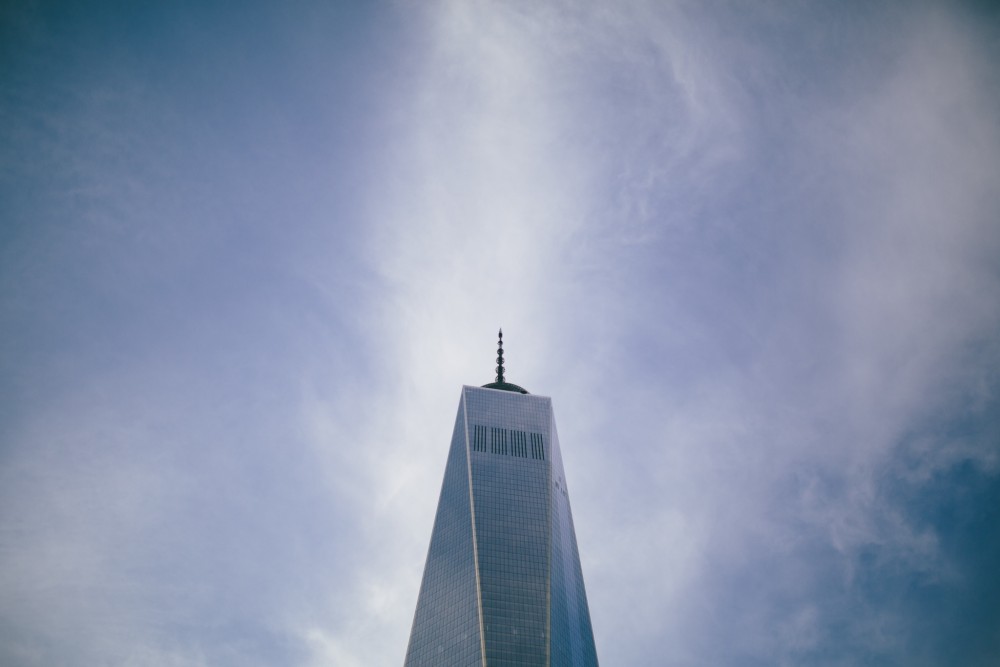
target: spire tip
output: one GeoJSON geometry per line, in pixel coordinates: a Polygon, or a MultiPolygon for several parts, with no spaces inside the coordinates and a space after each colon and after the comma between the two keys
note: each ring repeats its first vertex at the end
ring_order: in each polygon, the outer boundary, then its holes
{"type": "Polygon", "coordinates": [[[528,394],[529,392],[522,387],[507,382],[505,378],[505,373],[503,351],[503,336],[501,327],[498,332],[498,342],[496,362],[496,378],[494,382],[483,386],[484,388],[528,394]]]}
{"type": "Polygon", "coordinates": [[[505,382],[504,375],[504,370],[502,328],[498,331],[498,345],[496,363],[497,363],[496,370],[496,382],[501,383],[505,382]]]}

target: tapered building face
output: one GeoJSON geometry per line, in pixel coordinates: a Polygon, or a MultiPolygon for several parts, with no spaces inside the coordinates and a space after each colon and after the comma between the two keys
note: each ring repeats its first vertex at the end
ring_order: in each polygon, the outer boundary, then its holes
{"type": "Polygon", "coordinates": [[[597,658],[558,440],[550,398],[525,394],[519,387],[503,382],[502,369],[496,384],[463,388],[405,663],[406,667],[598,666],[597,658]]]}

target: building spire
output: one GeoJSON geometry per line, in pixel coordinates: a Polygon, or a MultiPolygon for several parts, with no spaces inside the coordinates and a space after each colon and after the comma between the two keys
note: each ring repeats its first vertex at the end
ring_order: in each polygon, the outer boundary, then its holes
{"type": "Polygon", "coordinates": [[[506,381],[505,374],[503,351],[503,338],[502,329],[498,333],[499,338],[498,343],[495,372],[496,370],[496,378],[494,382],[483,386],[484,388],[495,389],[525,394],[529,393],[524,388],[506,381]]]}
{"type": "Polygon", "coordinates": [[[497,364],[496,369],[496,383],[505,383],[504,370],[502,329],[499,329],[498,337],[499,336],[496,362],[497,364]]]}

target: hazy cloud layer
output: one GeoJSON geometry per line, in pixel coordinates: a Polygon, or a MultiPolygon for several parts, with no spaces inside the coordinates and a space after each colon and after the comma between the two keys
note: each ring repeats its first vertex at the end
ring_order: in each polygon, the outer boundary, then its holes
{"type": "Polygon", "coordinates": [[[1000,504],[1000,232],[997,15],[986,7],[880,3],[821,8],[792,4],[451,2],[227,8],[28,5],[3,9],[0,39],[0,640],[0,662],[12,665],[395,665],[403,659],[460,386],[490,382],[495,330],[505,328],[509,378],[554,399],[599,652],[605,665],[990,665],[1000,651],[997,508],[1000,504]]]}

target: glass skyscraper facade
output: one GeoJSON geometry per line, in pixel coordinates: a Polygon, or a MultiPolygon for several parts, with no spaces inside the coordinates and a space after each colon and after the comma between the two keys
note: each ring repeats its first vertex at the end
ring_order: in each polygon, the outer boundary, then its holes
{"type": "Polygon", "coordinates": [[[497,382],[485,387],[464,386],[462,392],[404,667],[492,667],[537,666],[596,667],[598,663],[557,433],[550,398],[532,395],[504,381],[500,349],[497,382]]]}

